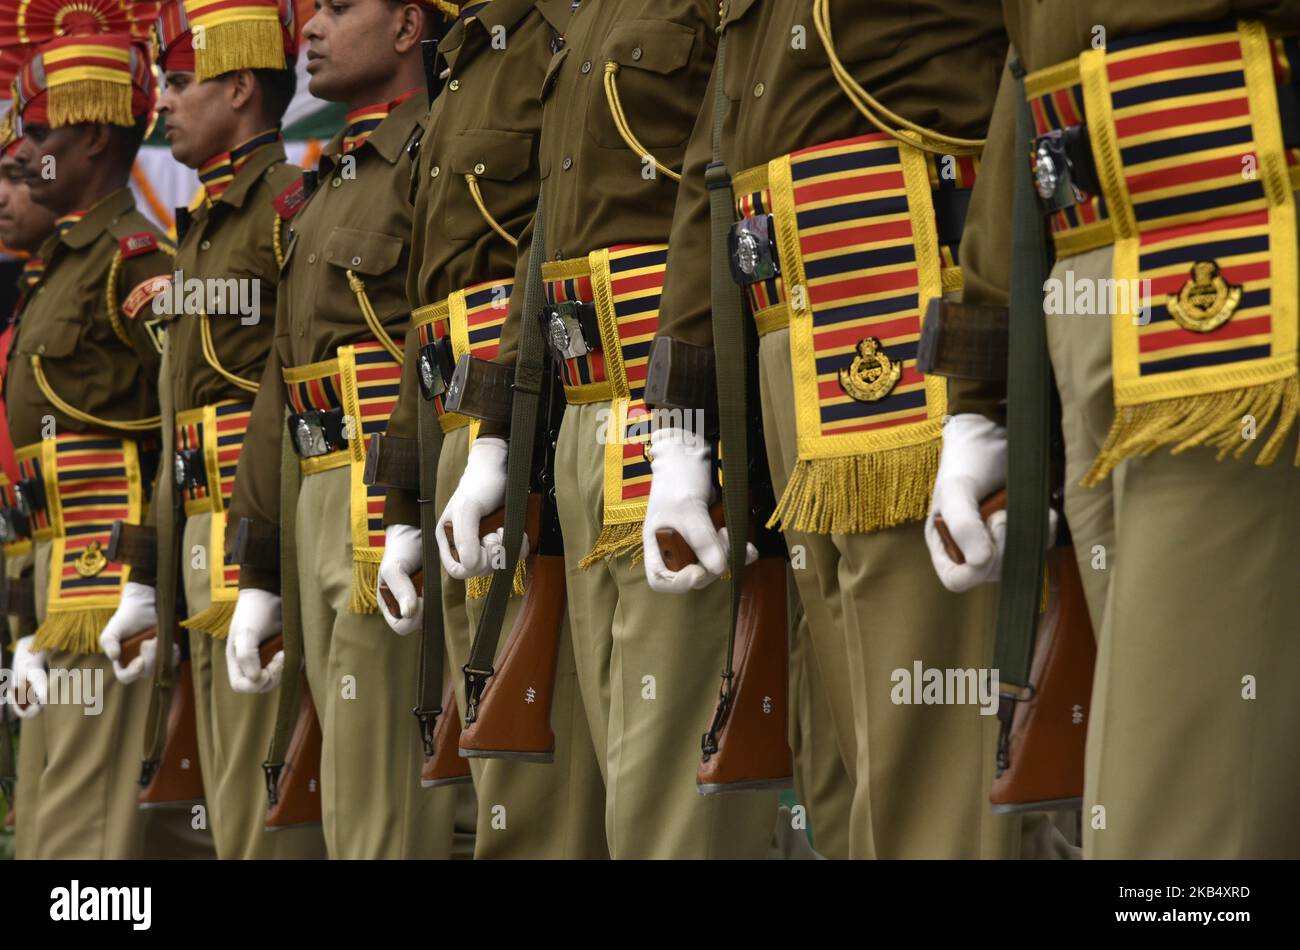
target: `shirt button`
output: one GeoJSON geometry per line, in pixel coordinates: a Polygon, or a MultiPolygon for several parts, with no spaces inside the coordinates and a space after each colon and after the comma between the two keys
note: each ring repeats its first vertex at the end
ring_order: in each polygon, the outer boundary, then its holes
{"type": "Polygon", "coordinates": [[[314,253],[310,253],[308,257],[309,264],[314,264],[318,256],[314,253]]]}
{"type": "Polygon", "coordinates": [[[764,83],[760,82],[754,86],[753,94],[755,98],[761,98],[765,91],[765,87],[764,83]]]}
{"type": "Polygon", "coordinates": [[[210,249],[210,241],[205,239],[201,242],[200,247],[202,250],[206,250],[210,249]]]}
{"type": "Polygon", "coordinates": [[[43,354],[46,352],[46,348],[45,344],[38,344],[37,350],[39,354],[43,354]]]}
{"type": "Polygon", "coordinates": [[[458,79],[452,79],[448,84],[448,88],[452,91],[457,91],[460,87],[460,83],[458,79]]]}
{"type": "Polygon", "coordinates": [[[430,171],[431,178],[437,178],[440,173],[440,168],[437,166],[433,166],[430,171]]]}
{"type": "Polygon", "coordinates": [[[589,74],[592,68],[592,64],[591,61],[585,61],[581,66],[580,70],[584,74],[589,74]]]}
{"type": "Polygon", "coordinates": [[[353,267],[359,266],[362,262],[362,258],[359,256],[354,256],[351,261],[353,267]]]}
{"type": "Polygon", "coordinates": [[[643,57],[643,51],[640,47],[636,47],[632,52],[631,56],[634,61],[639,61],[643,57]]]}
{"type": "Polygon", "coordinates": [[[574,160],[570,157],[565,157],[562,162],[562,168],[567,171],[567,170],[571,169],[574,160]]]}
{"type": "Polygon", "coordinates": [[[331,187],[336,188],[341,186],[342,180],[336,177],[336,178],[332,179],[331,183],[331,187]]]}
{"type": "Polygon", "coordinates": [[[477,175],[483,175],[486,169],[484,163],[477,163],[474,167],[474,173],[477,175]]]}

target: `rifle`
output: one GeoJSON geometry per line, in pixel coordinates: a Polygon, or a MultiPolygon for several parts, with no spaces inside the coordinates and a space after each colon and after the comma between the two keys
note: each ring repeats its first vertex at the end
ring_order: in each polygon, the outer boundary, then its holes
{"type": "MultiPolygon", "coordinates": [[[[322,820],[320,790],[322,733],[305,672],[298,674],[302,677],[299,713],[289,740],[283,762],[272,784],[268,778],[268,810],[263,823],[267,831],[276,831],[298,826],[320,824],[322,820]]],[[[259,646],[259,659],[264,668],[283,647],[283,635],[275,635],[259,646]]]]}

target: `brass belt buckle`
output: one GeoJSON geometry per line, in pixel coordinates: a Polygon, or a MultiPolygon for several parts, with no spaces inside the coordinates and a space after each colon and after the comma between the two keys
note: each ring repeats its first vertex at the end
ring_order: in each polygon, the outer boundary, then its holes
{"type": "Polygon", "coordinates": [[[771,215],[758,215],[742,219],[732,225],[729,237],[729,254],[733,279],[742,287],[770,279],[781,273],[774,240],[774,223],[771,215]]]}
{"type": "Polygon", "coordinates": [[[579,317],[579,305],[576,301],[544,306],[541,313],[544,333],[549,344],[559,358],[567,360],[581,357],[587,355],[591,349],[586,340],[579,317]]]}

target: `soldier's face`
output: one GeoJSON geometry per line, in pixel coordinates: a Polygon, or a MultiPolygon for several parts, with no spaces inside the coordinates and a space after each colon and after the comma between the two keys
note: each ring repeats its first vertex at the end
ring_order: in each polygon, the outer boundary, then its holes
{"type": "Polygon", "coordinates": [[[316,0],[314,16],[303,26],[303,36],[308,42],[306,53],[306,69],[310,77],[309,90],[314,96],[331,101],[349,102],[364,100],[367,89],[381,84],[391,77],[397,55],[396,46],[403,31],[403,5],[392,0],[316,0]]]}
{"type": "Polygon", "coordinates": [[[44,125],[24,123],[24,137],[15,157],[21,167],[32,198],[37,203],[57,214],[65,214],[78,209],[71,206],[80,194],[80,189],[86,179],[90,163],[97,160],[89,155],[86,146],[92,127],[84,124],[70,125],[52,129],[44,125]]]}
{"type": "Polygon", "coordinates": [[[12,248],[35,253],[54,228],[54,213],[33,202],[21,167],[13,156],[0,157],[0,241],[12,248]]]}
{"type": "Polygon", "coordinates": [[[175,159],[192,168],[198,167],[217,154],[239,143],[230,141],[234,135],[235,115],[229,104],[227,75],[197,83],[192,72],[169,71],[165,76],[165,85],[159,99],[158,112],[164,125],[165,135],[175,159]]]}

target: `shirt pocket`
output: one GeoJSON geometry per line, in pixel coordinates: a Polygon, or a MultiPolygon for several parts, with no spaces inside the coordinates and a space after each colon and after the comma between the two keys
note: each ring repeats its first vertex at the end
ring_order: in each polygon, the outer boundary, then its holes
{"type": "Polygon", "coordinates": [[[528,213],[526,205],[535,200],[535,188],[527,187],[525,177],[534,165],[535,136],[528,132],[488,129],[475,129],[458,132],[449,143],[446,164],[451,177],[443,186],[447,191],[445,220],[448,237],[459,240],[475,240],[492,228],[487,216],[507,230],[512,220],[528,213]],[[471,190],[476,185],[484,206],[480,210],[471,190]]]}
{"type": "Polygon", "coordinates": [[[359,302],[347,276],[349,270],[362,281],[371,306],[382,323],[394,314],[410,309],[405,301],[404,271],[396,278],[380,279],[396,269],[403,259],[404,238],[385,233],[335,225],[321,250],[321,258],[328,266],[315,288],[316,313],[337,316],[350,321],[359,316],[359,302]]]}
{"type": "Polygon", "coordinates": [[[665,20],[639,19],[619,23],[610,30],[592,67],[590,94],[585,127],[600,147],[633,149],[614,118],[615,109],[621,108],[625,129],[648,151],[683,147],[691,132],[699,107],[699,91],[691,88],[692,71],[687,68],[697,47],[697,33],[688,26],[665,20]]]}
{"type": "Polygon", "coordinates": [[[86,323],[78,314],[54,317],[28,314],[23,318],[16,342],[16,352],[24,357],[27,362],[32,354],[41,356],[43,360],[65,358],[75,353],[86,323]]]}

